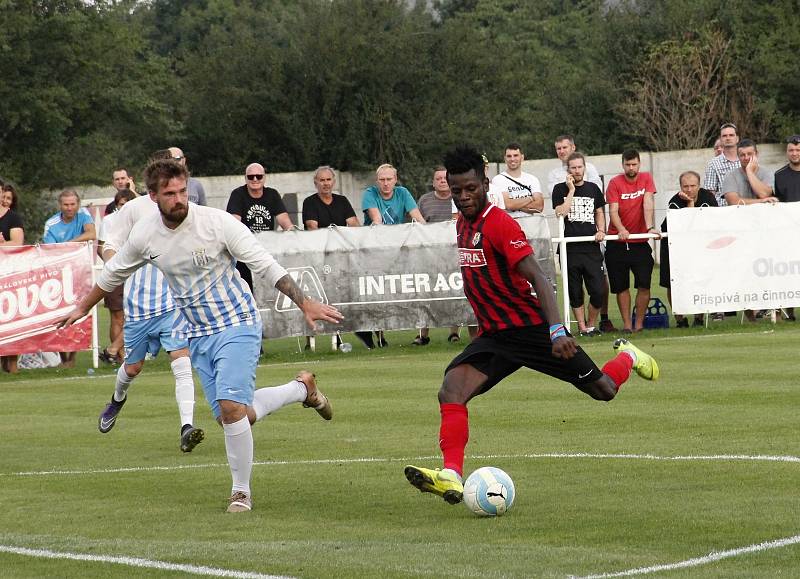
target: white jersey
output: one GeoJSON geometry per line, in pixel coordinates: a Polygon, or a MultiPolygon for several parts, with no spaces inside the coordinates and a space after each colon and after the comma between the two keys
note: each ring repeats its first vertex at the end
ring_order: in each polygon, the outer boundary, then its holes
{"type": "MultiPolygon", "coordinates": [[[[548,190],[551,197],[555,184],[566,182],[567,170],[566,165],[562,164],[560,166],[551,170],[548,175],[548,190]]],[[[590,182],[594,183],[600,188],[601,192],[604,191],[602,181],[596,168],[592,163],[585,161],[585,167],[584,180],[590,182]]]]}
{"type": "MultiPolygon", "coordinates": [[[[154,265],[147,264],[125,281],[123,309],[127,321],[138,321],[162,315],[175,309],[175,303],[169,291],[169,287],[162,273],[154,265]]],[[[119,209],[103,219],[101,226],[102,235],[101,239],[104,243],[104,248],[111,248],[116,252],[123,246],[136,222],[145,217],[159,214],[158,207],[147,194],[127,202],[119,209]]]]}
{"type": "Polygon", "coordinates": [[[510,199],[515,199],[529,197],[533,197],[534,193],[541,193],[541,186],[539,180],[533,175],[522,171],[519,177],[512,177],[505,171],[494,177],[490,183],[490,202],[494,204],[499,208],[505,209],[511,217],[517,218],[526,216],[530,214],[523,211],[514,211],[506,209],[503,196],[503,192],[507,192],[510,199]]]}
{"type": "Polygon", "coordinates": [[[287,273],[259,243],[247,227],[227,212],[190,203],[186,219],[175,229],[170,229],[164,225],[159,213],[141,219],[134,225],[126,242],[106,265],[97,281],[98,286],[107,291],[120,284],[145,263],[154,264],[164,273],[176,305],[182,315],[176,331],[187,338],[210,335],[231,327],[255,324],[261,320],[252,293],[235,268],[236,260],[246,263],[254,274],[265,276],[268,284],[273,285],[287,273]]]}

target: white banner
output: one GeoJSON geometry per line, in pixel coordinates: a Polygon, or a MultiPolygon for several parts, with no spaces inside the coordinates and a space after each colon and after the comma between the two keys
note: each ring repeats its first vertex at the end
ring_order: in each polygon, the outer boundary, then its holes
{"type": "Polygon", "coordinates": [[[699,208],[671,209],[667,212],[673,311],[682,314],[735,311],[747,309],[768,309],[800,306],[800,203],[779,203],[730,206],[719,208],[699,208]]]}
{"type": "MultiPolygon", "coordinates": [[[[474,324],[474,315],[464,295],[456,245],[455,222],[426,224],[379,225],[367,227],[346,227],[309,231],[261,232],[256,237],[290,273],[306,295],[336,306],[346,318],[338,328],[344,331],[386,329],[392,330],[474,324]]],[[[264,320],[264,335],[269,338],[303,335],[307,330],[299,309],[285,296],[256,276],[254,280],[254,294],[264,320]]],[[[517,220],[525,232],[546,275],[555,280],[549,231],[545,217],[536,215],[517,220]]],[[[337,329],[320,323],[320,334],[337,329]]]]}

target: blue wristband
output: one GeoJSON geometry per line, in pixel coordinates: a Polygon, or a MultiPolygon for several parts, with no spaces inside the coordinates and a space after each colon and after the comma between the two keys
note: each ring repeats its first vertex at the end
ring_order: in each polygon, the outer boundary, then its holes
{"type": "Polygon", "coordinates": [[[562,337],[566,337],[566,327],[562,324],[555,324],[550,327],[550,337],[552,343],[557,339],[562,337]]]}

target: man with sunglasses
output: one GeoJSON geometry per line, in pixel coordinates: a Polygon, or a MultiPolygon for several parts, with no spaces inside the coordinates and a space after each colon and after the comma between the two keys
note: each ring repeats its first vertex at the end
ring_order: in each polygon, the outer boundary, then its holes
{"type": "MultiPolygon", "coordinates": [[[[288,230],[294,227],[280,195],[276,189],[269,187],[265,187],[266,176],[264,167],[258,163],[251,163],[246,168],[245,175],[246,183],[232,191],[227,205],[226,210],[243,223],[254,233],[265,231],[275,231],[279,225],[283,230],[288,230]]],[[[244,263],[238,262],[237,269],[252,291],[253,287],[252,274],[244,263]]]]}
{"type": "Polygon", "coordinates": [[[736,147],[739,141],[736,126],[732,123],[724,123],[720,128],[720,141],[722,148],[722,152],[710,160],[706,167],[704,179],[704,188],[712,192],[715,196],[720,207],[726,205],[724,193],[721,189],[722,184],[727,174],[733,170],[742,167],[738,158],[736,147]]]}

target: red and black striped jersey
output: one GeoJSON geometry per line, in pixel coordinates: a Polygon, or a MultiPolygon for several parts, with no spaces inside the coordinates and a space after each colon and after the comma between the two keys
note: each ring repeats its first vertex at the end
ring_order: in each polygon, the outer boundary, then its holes
{"type": "Polygon", "coordinates": [[[544,322],[538,300],[532,293],[531,283],[516,271],[517,263],[534,252],[524,233],[515,220],[493,205],[488,206],[474,222],[467,221],[460,214],[457,223],[457,241],[464,292],[473,309],[479,324],[479,333],[492,332],[504,329],[538,325],[544,322]]]}

